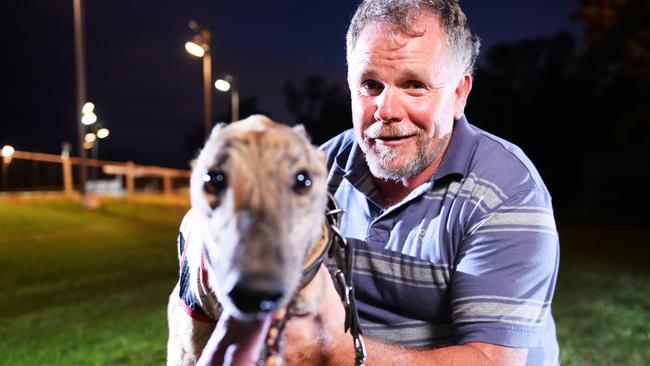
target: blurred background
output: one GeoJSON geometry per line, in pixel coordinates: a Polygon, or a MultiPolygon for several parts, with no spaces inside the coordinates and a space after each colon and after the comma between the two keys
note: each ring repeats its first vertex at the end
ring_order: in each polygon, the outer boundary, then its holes
{"type": "MultiPolygon", "coordinates": [[[[207,127],[260,112],[287,124],[303,123],[317,145],[351,126],[344,46],[346,27],[358,2],[255,1],[239,2],[191,1],[5,0],[0,13],[4,51],[0,60],[3,92],[0,120],[0,146],[3,155],[0,186],[0,365],[164,364],[166,331],[165,303],[176,277],[175,242],[177,227],[187,207],[188,164],[203,143],[207,127]]],[[[521,146],[538,168],[552,195],[561,238],[562,263],[554,307],[564,364],[645,365],[650,363],[650,289],[648,208],[650,195],[650,3],[646,0],[600,0],[496,1],[462,0],[461,5],[483,45],[466,114],[471,123],[521,146]]]]}

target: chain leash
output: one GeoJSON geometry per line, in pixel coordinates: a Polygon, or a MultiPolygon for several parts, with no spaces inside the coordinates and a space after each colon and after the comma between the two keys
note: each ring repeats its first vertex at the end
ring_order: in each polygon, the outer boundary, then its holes
{"type": "Polygon", "coordinates": [[[352,247],[348,244],[347,240],[340,230],[341,217],[344,211],[340,208],[332,195],[328,193],[328,210],[326,214],[329,227],[330,242],[329,257],[334,259],[337,268],[334,277],[334,284],[343,304],[346,315],[344,329],[345,333],[349,331],[353,338],[355,351],[355,366],[365,366],[365,363],[367,355],[354,294],[353,280],[352,278],[353,256],[352,247]]]}

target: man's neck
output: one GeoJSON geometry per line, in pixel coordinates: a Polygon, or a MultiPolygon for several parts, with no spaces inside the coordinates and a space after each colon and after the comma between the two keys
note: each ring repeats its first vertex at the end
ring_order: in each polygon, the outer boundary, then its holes
{"type": "Polygon", "coordinates": [[[447,149],[449,141],[447,143],[442,152],[434,162],[418,173],[412,176],[404,178],[399,181],[390,180],[386,180],[372,176],[373,183],[381,196],[384,207],[388,208],[400,202],[410,194],[414,190],[418,187],[423,184],[436,172],[442,161],[447,149]]]}

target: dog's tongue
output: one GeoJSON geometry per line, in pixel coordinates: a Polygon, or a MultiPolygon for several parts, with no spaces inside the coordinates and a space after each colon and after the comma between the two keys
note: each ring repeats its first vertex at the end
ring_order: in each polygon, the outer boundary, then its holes
{"type": "Polygon", "coordinates": [[[256,364],[261,353],[262,347],[269,329],[272,317],[270,315],[261,321],[243,321],[238,319],[224,311],[219,320],[197,364],[199,366],[215,365],[242,366],[251,366],[256,364]]]}

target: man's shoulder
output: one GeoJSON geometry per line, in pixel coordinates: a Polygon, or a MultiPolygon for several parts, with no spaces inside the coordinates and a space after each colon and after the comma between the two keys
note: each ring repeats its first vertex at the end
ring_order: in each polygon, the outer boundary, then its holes
{"type": "Polygon", "coordinates": [[[319,149],[327,154],[327,166],[329,170],[336,160],[347,160],[355,142],[354,129],[348,129],[329,140],[320,146],[319,149]]]}
{"type": "Polygon", "coordinates": [[[519,146],[507,140],[494,135],[470,124],[470,128],[478,135],[478,142],[469,166],[469,176],[483,181],[490,182],[508,194],[513,194],[518,192],[534,190],[549,194],[540,174],[530,159],[519,146]]]}

